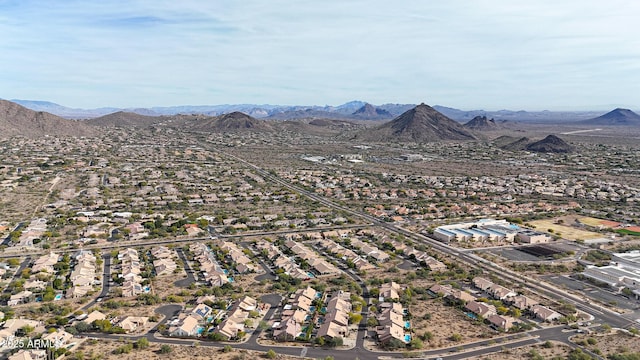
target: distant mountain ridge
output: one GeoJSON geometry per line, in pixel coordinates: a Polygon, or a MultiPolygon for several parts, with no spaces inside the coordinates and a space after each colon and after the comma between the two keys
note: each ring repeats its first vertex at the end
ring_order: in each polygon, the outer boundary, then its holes
{"type": "Polygon", "coordinates": [[[473,119],[463,125],[467,128],[476,131],[491,131],[500,129],[500,127],[493,118],[490,119],[485,116],[477,116],[473,118],[473,119]]]}
{"type": "Polygon", "coordinates": [[[629,109],[617,108],[605,114],[592,119],[586,120],[580,123],[592,125],[611,126],[640,126],[640,115],[637,114],[629,109]]]}
{"type": "Polygon", "coordinates": [[[372,119],[381,118],[379,119],[391,118],[394,116],[390,112],[384,109],[376,107],[368,103],[367,103],[354,112],[353,111],[352,115],[359,118],[372,119]]]}
{"type": "MultiPolygon", "coordinates": [[[[256,118],[287,119],[312,118],[359,119],[352,114],[367,104],[363,101],[352,101],[336,106],[321,106],[253,104],[192,105],[156,107],[146,108],[125,108],[105,107],[93,109],[78,109],[66,107],[52,102],[31,100],[16,100],[10,100],[35,111],[45,111],[65,118],[80,119],[94,118],[121,111],[130,112],[149,116],[172,115],[183,114],[187,115],[196,114],[216,116],[237,111],[242,112],[256,118]]],[[[461,110],[434,104],[433,108],[450,118],[462,122],[467,122],[478,116],[485,116],[496,119],[497,124],[504,120],[509,120],[539,122],[558,121],[568,122],[592,119],[603,113],[595,111],[521,111],[503,110],[496,111],[474,110],[461,110]]],[[[374,107],[391,113],[390,117],[397,116],[414,107],[416,104],[381,104],[374,107]]]]}

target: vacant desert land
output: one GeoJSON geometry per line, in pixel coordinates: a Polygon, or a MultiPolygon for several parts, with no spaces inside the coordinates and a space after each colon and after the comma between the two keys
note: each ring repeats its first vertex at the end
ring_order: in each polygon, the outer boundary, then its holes
{"type": "Polygon", "coordinates": [[[562,238],[570,240],[587,240],[599,238],[603,237],[603,235],[598,233],[578,229],[565,225],[555,223],[555,220],[552,219],[548,220],[541,220],[531,221],[530,224],[534,226],[537,230],[542,231],[548,231],[550,228],[555,234],[559,234],[562,238]]]}
{"type": "Polygon", "coordinates": [[[575,336],[570,339],[574,342],[586,347],[592,351],[600,351],[605,358],[611,355],[620,354],[640,353],[640,336],[634,336],[628,333],[619,331],[613,331],[615,332],[604,334],[584,334],[575,336]]]}
{"type": "MultiPolygon", "coordinates": [[[[114,350],[126,344],[126,342],[118,341],[93,341],[89,340],[84,342],[81,346],[72,353],[72,358],[78,359],[82,358],[87,359],[108,359],[131,360],[161,360],[180,359],[203,360],[215,359],[218,360],[267,359],[266,354],[262,352],[232,349],[228,352],[224,352],[222,348],[210,347],[195,345],[169,345],[172,351],[164,354],[160,352],[161,344],[150,344],[148,348],[142,349],[133,349],[130,353],[114,354],[114,350]],[[78,356],[78,352],[84,354],[78,356]]],[[[287,360],[301,359],[301,358],[278,354],[276,359],[287,360]]]]}
{"type": "Polygon", "coordinates": [[[566,358],[570,354],[571,348],[565,344],[554,342],[547,342],[549,343],[521,347],[514,349],[505,349],[499,352],[478,357],[472,357],[467,359],[472,360],[505,360],[520,359],[533,358],[535,354],[539,354],[544,359],[550,359],[558,357],[562,359],[566,358]]]}

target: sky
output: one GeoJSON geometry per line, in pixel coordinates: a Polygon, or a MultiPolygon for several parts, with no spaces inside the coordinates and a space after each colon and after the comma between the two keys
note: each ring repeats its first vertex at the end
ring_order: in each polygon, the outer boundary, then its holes
{"type": "Polygon", "coordinates": [[[338,105],[355,99],[374,103],[424,103],[465,109],[558,110],[604,110],[619,106],[640,109],[640,0],[458,0],[436,1],[414,0],[267,0],[147,0],[0,0],[0,98],[49,101],[76,108],[235,104],[338,105]]]}

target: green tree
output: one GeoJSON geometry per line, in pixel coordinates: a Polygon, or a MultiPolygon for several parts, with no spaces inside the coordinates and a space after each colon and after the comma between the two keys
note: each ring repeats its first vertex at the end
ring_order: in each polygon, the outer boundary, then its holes
{"type": "Polygon", "coordinates": [[[275,351],[272,349],[271,349],[266,353],[266,357],[269,359],[275,359],[277,355],[275,351]]]}
{"type": "Polygon", "coordinates": [[[361,314],[353,313],[349,313],[349,318],[348,320],[349,324],[356,324],[360,323],[362,319],[362,315],[361,314]]]}
{"type": "Polygon", "coordinates": [[[149,346],[149,342],[147,338],[143,337],[136,341],[136,343],[135,347],[138,349],[144,349],[148,347],[149,346]]]}
{"type": "Polygon", "coordinates": [[[171,346],[165,344],[161,346],[159,350],[160,354],[168,354],[172,352],[172,350],[171,346]]]}

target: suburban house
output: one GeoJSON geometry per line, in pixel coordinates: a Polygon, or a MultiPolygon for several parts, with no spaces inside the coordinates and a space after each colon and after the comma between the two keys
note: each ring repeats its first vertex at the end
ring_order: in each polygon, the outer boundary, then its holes
{"type": "Polygon", "coordinates": [[[452,294],[453,289],[452,289],[451,285],[442,285],[435,283],[437,284],[435,284],[429,288],[429,292],[430,292],[434,295],[438,296],[442,295],[444,297],[452,294]]]}
{"type": "Polygon", "coordinates": [[[404,343],[408,343],[406,336],[405,338],[404,328],[396,324],[392,324],[391,326],[383,326],[377,327],[376,332],[377,338],[380,343],[386,343],[393,339],[399,340],[404,343]]]}
{"type": "Polygon", "coordinates": [[[51,343],[57,348],[64,347],[69,344],[72,340],[74,336],[62,329],[56,329],[56,331],[42,335],[42,339],[51,343]]]}
{"type": "Polygon", "coordinates": [[[400,298],[399,294],[402,290],[401,286],[393,281],[389,283],[385,283],[380,286],[379,291],[379,301],[382,302],[388,300],[399,300],[400,298]]]}
{"type": "Polygon", "coordinates": [[[95,310],[92,312],[83,320],[82,321],[88,324],[92,324],[94,321],[98,320],[102,320],[106,319],[106,315],[105,314],[100,312],[100,311],[95,310]]]}
{"type": "Polygon", "coordinates": [[[301,334],[301,324],[292,317],[289,318],[278,323],[273,329],[273,337],[278,340],[281,341],[293,340],[301,334]]]}
{"type": "Polygon", "coordinates": [[[477,288],[484,291],[488,290],[494,283],[484,278],[478,277],[476,277],[472,279],[472,281],[473,285],[477,288]]]}
{"type": "Polygon", "coordinates": [[[463,303],[467,303],[476,299],[473,295],[468,292],[463,290],[453,289],[452,288],[451,292],[447,297],[455,300],[456,301],[463,303]]]}
{"type": "Polygon", "coordinates": [[[511,297],[507,299],[508,303],[509,303],[513,306],[521,310],[527,310],[531,309],[531,307],[538,304],[538,302],[530,298],[523,295],[516,295],[518,296],[511,297]]]}
{"type": "Polygon", "coordinates": [[[517,295],[517,293],[512,290],[500,285],[494,284],[493,283],[486,291],[491,294],[494,298],[500,300],[504,300],[508,298],[508,297],[512,297],[517,295]]]}
{"type": "Polygon", "coordinates": [[[531,311],[534,315],[537,318],[543,321],[551,321],[559,319],[562,315],[557,312],[550,309],[544,306],[538,304],[531,306],[531,311]]]}
{"type": "Polygon", "coordinates": [[[475,314],[484,318],[487,318],[488,316],[497,314],[495,306],[490,304],[475,301],[471,301],[466,304],[465,308],[475,314]]]}
{"type": "Polygon", "coordinates": [[[506,316],[494,314],[487,317],[487,320],[493,325],[497,328],[502,330],[507,331],[512,328],[516,320],[515,318],[508,316],[506,316]]]}
{"type": "Polygon", "coordinates": [[[197,335],[199,328],[199,320],[195,317],[190,315],[185,317],[180,321],[178,326],[170,327],[169,332],[170,336],[185,337],[189,337],[197,335]]]}
{"type": "Polygon", "coordinates": [[[331,339],[339,337],[343,338],[347,336],[348,332],[348,326],[341,325],[335,322],[327,321],[320,326],[317,333],[317,337],[322,337],[326,339],[331,339]]]}
{"type": "Polygon", "coordinates": [[[24,290],[16,294],[12,295],[11,295],[8,301],[7,305],[9,306],[13,306],[24,303],[28,303],[31,299],[33,294],[30,290],[24,290]]]}
{"type": "Polygon", "coordinates": [[[140,328],[144,327],[148,323],[149,317],[142,317],[128,316],[118,322],[118,326],[119,326],[123,329],[128,332],[133,332],[140,328]]]}
{"type": "Polygon", "coordinates": [[[58,254],[52,252],[48,254],[40,257],[36,260],[31,269],[31,272],[34,273],[42,272],[55,273],[53,266],[58,262],[59,256],[58,254]]]}

